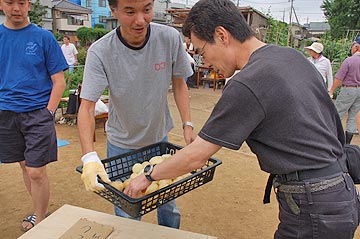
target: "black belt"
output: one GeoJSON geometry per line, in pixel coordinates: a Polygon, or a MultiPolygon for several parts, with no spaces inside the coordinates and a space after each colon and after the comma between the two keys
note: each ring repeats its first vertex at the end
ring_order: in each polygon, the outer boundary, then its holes
{"type": "Polygon", "coordinates": [[[360,85],[342,85],[342,87],[356,88],[359,88],[360,86],[360,85]]]}
{"type": "Polygon", "coordinates": [[[310,179],[315,178],[324,177],[336,174],[336,173],[340,173],[343,171],[337,161],[328,166],[323,168],[317,169],[311,169],[302,171],[298,171],[286,174],[277,174],[276,176],[278,180],[283,182],[294,181],[301,181],[310,179]]]}

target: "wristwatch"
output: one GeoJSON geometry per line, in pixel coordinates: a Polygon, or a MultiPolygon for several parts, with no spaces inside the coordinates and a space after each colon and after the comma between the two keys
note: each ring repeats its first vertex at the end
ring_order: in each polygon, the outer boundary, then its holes
{"type": "Polygon", "coordinates": [[[55,114],[56,113],[51,110],[49,108],[48,110],[53,117],[55,114]]]}
{"type": "Polygon", "coordinates": [[[151,174],[153,170],[156,165],[157,164],[149,164],[145,166],[144,170],[144,174],[147,180],[148,179],[150,182],[157,181],[155,180],[151,177],[151,174]]]}
{"type": "Polygon", "coordinates": [[[192,122],[187,121],[185,122],[184,122],[182,126],[184,130],[185,126],[189,126],[193,128],[194,130],[194,126],[192,122]]]}

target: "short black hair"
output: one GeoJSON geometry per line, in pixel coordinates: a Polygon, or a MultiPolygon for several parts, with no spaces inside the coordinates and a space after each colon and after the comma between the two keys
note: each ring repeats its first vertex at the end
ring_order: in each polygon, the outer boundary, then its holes
{"type": "MultiPolygon", "coordinates": [[[[118,2],[118,0],[108,0],[108,2],[109,6],[113,8],[117,8],[118,2]]],[[[155,0],[152,1],[154,2],[155,0]]]]}
{"type": "Polygon", "coordinates": [[[63,38],[65,38],[69,40],[70,40],[70,37],[66,35],[64,35],[63,38]]]}
{"type": "Polygon", "coordinates": [[[187,18],[183,26],[182,30],[184,36],[190,37],[191,33],[195,34],[198,39],[214,43],[214,36],[215,28],[219,26],[223,27],[230,32],[233,37],[241,42],[243,42],[255,34],[245,20],[239,8],[237,8],[233,2],[229,0],[200,0],[194,5],[189,13],[187,18]]]}

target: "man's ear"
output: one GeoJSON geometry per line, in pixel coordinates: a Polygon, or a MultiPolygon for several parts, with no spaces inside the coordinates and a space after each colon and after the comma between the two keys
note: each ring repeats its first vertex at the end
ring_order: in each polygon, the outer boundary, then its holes
{"type": "Polygon", "coordinates": [[[223,27],[221,26],[217,26],[215,29],[214,35],[214,39],[217,39],[220,43],[225,44],[228,42],[228,38],[229,38],[228,34],[229,34],[227,30],[223,27]]]}

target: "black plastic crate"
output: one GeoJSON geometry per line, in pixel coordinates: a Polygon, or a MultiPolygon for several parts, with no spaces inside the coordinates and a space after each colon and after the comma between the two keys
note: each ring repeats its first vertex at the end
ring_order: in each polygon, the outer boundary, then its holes
{"type": "MultiPolygon", "coordinates": [[[[105,188],[104,190],[95,193],[112,203],[123,210],[132,217],[139,217],[176,198],[192,190],[205,184],[213,179],[215,168],[222,163],[220,160],[214,158],[210,158],[202,169],[194,170],[189,176],[154,192],[139,198],[132,198],[108,184],[104,183],[101,179],[98,181],[104,184],[105,188]]],[[[160,156],[164,154],[173,154],[182,147],[166,142],[162,142],[151,145],[123,154],[102,160],[102,162],[111,181],[116,181],[120,180],[123,182],[131,176],[132,172],[132,166],[136,163],[141,163],[145,161],[149,161],[153,156],[160,156]]],[[[75,168],[78,172],[82,173],[82,166],[75,168]]]]}

